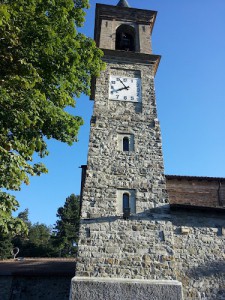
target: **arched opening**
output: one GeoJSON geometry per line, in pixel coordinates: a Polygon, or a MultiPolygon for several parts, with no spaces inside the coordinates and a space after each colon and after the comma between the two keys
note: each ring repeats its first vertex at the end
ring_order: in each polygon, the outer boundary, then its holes
{"type": "Polygon", "coordinates": [[[116,31],[116,50],[133,51],[135,51],[135,32],[134,28],[128,25],[122,25],[118,27],[116,31]]]}
{"type": "Polygon", "coordinates": [[[123,140],[123,151],[129,151],[130,149],[129,150],[130,146],[129,139],[128,137],[124,137],[123,140]]]}

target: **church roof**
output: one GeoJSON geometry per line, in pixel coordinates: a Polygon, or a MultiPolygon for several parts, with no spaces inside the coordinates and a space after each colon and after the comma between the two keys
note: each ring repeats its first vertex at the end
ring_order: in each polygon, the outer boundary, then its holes
{"type": "Polygon", "coordinates": [[[117,5],[117,6],[124,7],[130,7],[127,1],[128,0],[120,0],[117,5]]]}

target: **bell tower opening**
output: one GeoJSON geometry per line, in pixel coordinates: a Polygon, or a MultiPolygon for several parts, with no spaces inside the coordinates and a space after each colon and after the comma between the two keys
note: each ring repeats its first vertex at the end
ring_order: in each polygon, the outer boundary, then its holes
{"type": "Polygon", "coordinates": [[[123,24],[118,27],[116,31],[116,50],[133,51],[135,51],[135,29],[131,26],[123,24]]]}

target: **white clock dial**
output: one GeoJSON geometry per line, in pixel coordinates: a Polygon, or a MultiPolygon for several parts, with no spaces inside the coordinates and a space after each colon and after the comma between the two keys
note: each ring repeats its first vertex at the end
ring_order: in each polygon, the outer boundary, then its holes
{"type": "Polygon", "coordinates": [[[126,101],[133,102],[141,102],[141,78],[123,77],[111,75],[110,77],[109,88],[109,99],[114,100],[126,101]]]}

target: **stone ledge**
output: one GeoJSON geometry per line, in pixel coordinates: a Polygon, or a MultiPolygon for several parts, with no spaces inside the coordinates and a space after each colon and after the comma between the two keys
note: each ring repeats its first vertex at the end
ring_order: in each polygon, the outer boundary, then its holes
{"type": "Polygon", "coordinates": [[[180,282],[171,280],[136,280],[116,278],[101,278],[73,277],[71,285],[71,291],[70,300],[114,300],[183,300],[182,291],[182,285],[180,282]]]}

